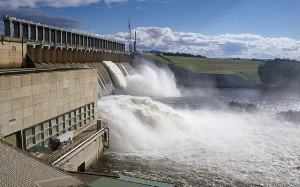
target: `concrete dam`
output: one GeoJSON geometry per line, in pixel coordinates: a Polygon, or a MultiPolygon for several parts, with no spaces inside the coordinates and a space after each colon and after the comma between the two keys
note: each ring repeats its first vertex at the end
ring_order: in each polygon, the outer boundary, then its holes
{"type": "Polygon", "coordinates": [[[133,55],[125,51],[125,44],[112,40],[105,39],[98,36],[60,28],[15,18],[4,15],[3,18],[5,29],[5,36],[2,36],[2,48],[1,52],[6,55],[2,55],[3,59],[0,64],[0,68],[28,68],[51,69],[71,69],[92,68],[97,69],[98,75],[98,97],[106,96],[111,94],[113,86],[113,83],[102,61],[112,61],[117,65],[125,76],[130,70],[130,62],[133,57],[133,55]],[[6,56],[10,58],[5,58],[6,56]]]}
{"type": "MultiPolygon", "coordinates": [[[[3,179],[6,186],[34,186],[45,179],[50,179],[53,172],[40,162],[66,171],[83,172],[96,160],[100,157],[105,149],[109,147],[109,128],[107,119],[100,119],[98,115],[98,99],[111,94],[115,83],[110,73],[114,69],[125,76],[130,73],[133,54],[125,51],[125,44],[114,40],[109,40],[98,36],[60,28],[6,16],[6,14],[3,18],[6,33],[0,37],[0,143],[1,148],[0,163],[9,174],[3,179]],[[15,158],[10,155],[20,155],[20,163],[11,165],[6,162],[6,158],[15,158]],[[24,177],[28,171],[34,170],[31,166],[36,165],[34,172],[30,173],[30,177],[24,177]],[[20,172],[16,180],[9,180],[16,178],[14,171],[20,172]],[[12,147],[13,149],[4,148],[8,146],[12,147]]],[[[61,177],[57,174],[57,180],[61,177]]]]}

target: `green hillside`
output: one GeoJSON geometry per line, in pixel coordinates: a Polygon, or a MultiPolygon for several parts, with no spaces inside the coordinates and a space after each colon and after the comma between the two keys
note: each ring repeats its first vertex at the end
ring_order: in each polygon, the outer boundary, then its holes
{"type": "Polygon", "coordinates": [[[163,63],[173,64],[179,67],[184,68],[193,72],[197,73],[220,74],[235,74],[240,76],[246,79],[252,80],[256,82],[260,82],[260,78],[258,74],[257,75],[258,66],[265,62],[259,61],[243,60],[221,59],[206,58],[188,57],[171,56],[155,55],[148,55],[152,58],[163,63]]]}

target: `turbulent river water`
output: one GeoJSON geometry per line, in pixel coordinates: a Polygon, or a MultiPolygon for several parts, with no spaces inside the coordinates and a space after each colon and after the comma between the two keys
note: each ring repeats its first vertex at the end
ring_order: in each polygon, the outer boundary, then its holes
{"type": "Polygon", "coordinates": [[[174,78],[168,70],[160,72],[152,67],[143,67],[127,78],[127,88],[118,95],[109,96],[100,99],[98,105],[98,112],[100,117],[108,120],[110,131],[110,147],[99,161],[91,167],[89,171],[111,174],[126,175],[173,183],[179,186],[300,186],[300,122],[284,118],[278,113],[291,110],[300,111],[300,93],[275,92],[251,89],[205,89],[183,90],[174,86],[174,78]],[[241,107],[232,108],[228,105],[233,101],[252,103],[251,110],[241,107]],[[143,96],[132,96],[133,92],[138,89],[137,93],[143,96]],[[142,85],[132,88],[131,84],[138,84],[142,85]]]}

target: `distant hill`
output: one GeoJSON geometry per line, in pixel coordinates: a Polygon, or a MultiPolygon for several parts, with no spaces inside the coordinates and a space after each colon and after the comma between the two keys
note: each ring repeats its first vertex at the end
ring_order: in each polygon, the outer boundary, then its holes
{"type": "Polygon", "coordinates": [[[176,66],[190,71],[195,73],[208,74],[218,74],[237,75],[247,80],[253,81],[259,83],[260,83],[260,78],[257,72],[259,66],[264,64],[264,61],[252,60],[230,59],[201,58],[197,57],[173,56],[158,54],[150,54],[146,56],[151,58],[160,62],[168,64],[172,64],[176,66]]]}

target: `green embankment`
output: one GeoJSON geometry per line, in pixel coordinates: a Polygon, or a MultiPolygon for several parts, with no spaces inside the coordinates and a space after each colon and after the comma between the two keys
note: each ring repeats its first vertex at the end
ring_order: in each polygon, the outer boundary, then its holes
{"type": "Polygon", "coordinates": [[[257,75],[258,66],[265,62],[259,61],[244,60],[222,59],[205,58],[189,57],[168,56],[156,55],[148,55],[152,58],[163,63],[169,63],[196,73],[219,74],[235,74],[246,79],[251,80],[256,82],[260,82],[260,78],[258,74],[257,75]]]}

